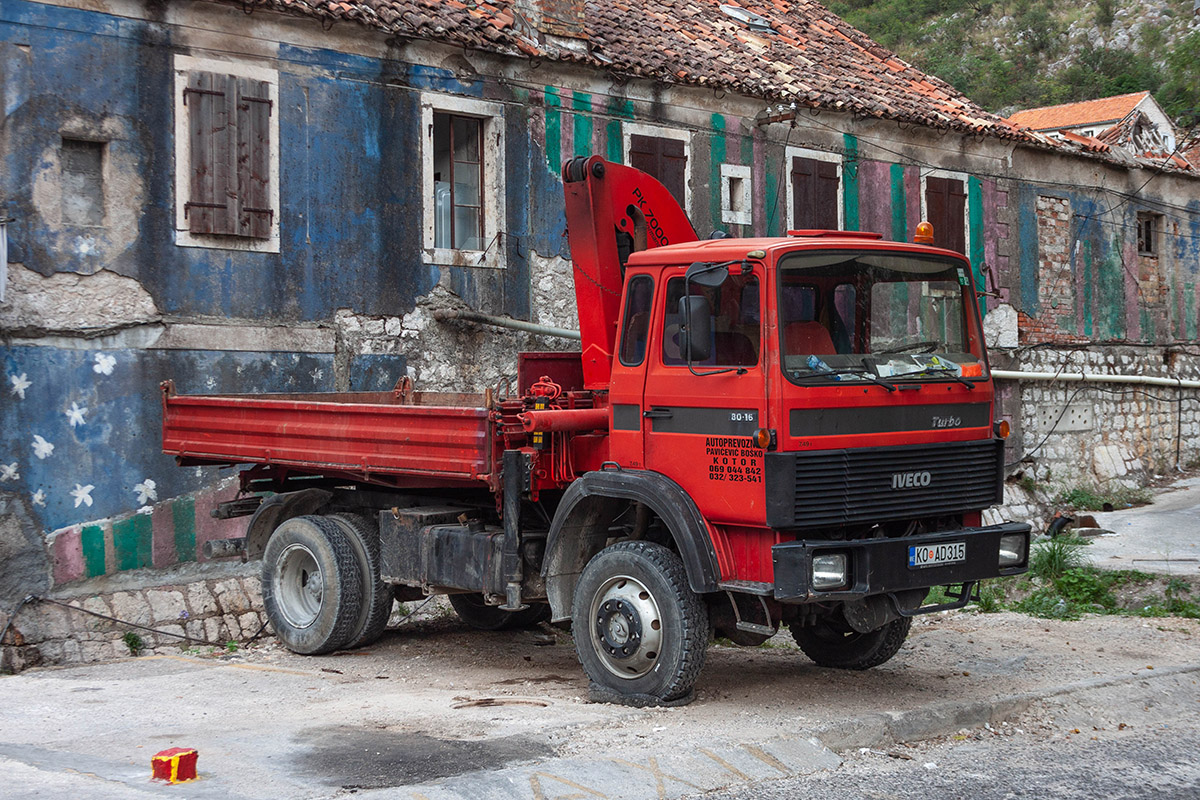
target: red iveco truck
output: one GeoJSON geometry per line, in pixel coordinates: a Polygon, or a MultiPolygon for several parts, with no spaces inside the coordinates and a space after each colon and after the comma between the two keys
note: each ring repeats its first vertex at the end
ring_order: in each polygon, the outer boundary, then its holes
{"type": "Polygon", "coordinates": [[[900,649],[915,614],[967,604],[980,580],[1026,570],[1030,529],[1023,524],[982,525],[981,511],[1001,500],[1005,423],[994,424],[994,395],[970,264],[960,253],[859,232],[791,231],[787,237],[699,240],[683,211],[662,184],[636,170],[591,156],[564,165],[564,184],[583,352],[519,354],[517,387],[474,394],[421,393],[403,378],[392,392],[189,396],[164,383],[164,450],[183,464],[241,465],[242,497],[213,511],[219,517],[253,514],[246,535],[231,547],[261,559],[265,608],[277,638],[295,652],[314,654],[367,644],[383,632],[393,601],[443,592],[466,623],[486,630],[548,620],[571,623],[579,659],[598,695],[630,703],[682,702],[689,699],[713,632],[745,645],[759,644],[785,624],[805,654],[824,666],[862,670],[883,663],[900,649]],[[947,586],[952,603],[923,605],[934,586],[947,586]]]}

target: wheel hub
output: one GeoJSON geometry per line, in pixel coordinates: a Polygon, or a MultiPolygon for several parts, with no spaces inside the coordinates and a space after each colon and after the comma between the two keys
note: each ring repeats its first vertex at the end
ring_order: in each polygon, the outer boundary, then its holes
{"type": "Polygon", "coordinates": [[[591,610],[591,637],[595,651],[608,671],[622,679],[634,679],[645,675],[655,668],[658,661],[663,641],[661,614],[658,604],[646,586],[638,580],[628,576],[617,576],[606,581],[594,595],[591,610]]]}
{"type": "Polygon", "coordinates": [[[300,544],[290,544],[279,557],[276,578],[276,590],[279,609],[287,623],[296,628],[306,628],[316,620],[323,602],[324,580],[317,560],[308,548],[300,544]]]}
{"type": "Polygon", "coordinates": [[[605,649],[611,657],[618,659],[626,659],[636,653],[642,641],[642,623],[634,607],[623,599],[609,599],[602,604],[596,621],[598,634],[605,649]]]}

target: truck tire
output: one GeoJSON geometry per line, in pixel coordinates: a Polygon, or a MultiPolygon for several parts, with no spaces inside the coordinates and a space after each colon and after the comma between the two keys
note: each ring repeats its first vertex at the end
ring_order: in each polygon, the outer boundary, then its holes
{"type": "Polygon", "coordinates": [[[327,516],[337,524],[352,546],[360,571],[360,579],[363,589],[360,613],[354,632],[343,647],[349,649],[368,645],[379,639],[386,627],[393,604],[393,588],[382,580],[380,570],[380,544],[378,526],[373,520],[362,515],[350,513],[337,513],[327,516]]]}
{"type": "Polygon", "coordinates": [[[277,637],[288,649],[301,654],[321,654],[343,647],[355,631],[361,610],[361,571],[351,543],[335,522],[319,516],[300,516],[286,520],[271,535],[264,552],[262,574],[262,590],[265,610],[277,637]]]}
{"type": "Polygon", "coordinates": [[[688,696],[704,662],[708,637],[707,610],[700,598],[690,589],[684,566],[679,556],[660,544],[640,540],[618,542],[597,553],[586,565],[576,586],[572,617],[576,649],[581,664],[592,682],[600,687],[633,700],[667,702],[688,696]]]}
{"type": "Polygon", "coordinates": [[[843,623],[821,622],[815,626],[791,627],[793,638],[804,653],[819,666],[852,670],[864,670],[883,664],[894,656],[903,644],[908,634],[912,621],[910,617],[900,617],[871,632],[865,633],[855,632],[843,623]]]}
{"type": "Polygon", "coordinates": [[[545,603],[530,603],[528,608],[515,612],[505,611],[496,606],[487,605],[480,594],[449,594],[449,602],[462,621],[476,629],[494,631],[529,627],[550,619],[550,606],[545,603]]]}

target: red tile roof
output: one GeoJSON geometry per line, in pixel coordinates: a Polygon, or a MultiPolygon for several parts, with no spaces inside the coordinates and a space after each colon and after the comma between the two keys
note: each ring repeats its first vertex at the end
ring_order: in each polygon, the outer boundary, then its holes
{"type": "Polygon", "coordinates": [[[1054,130],[1090,125],[1101,125],[1117,123],[1124,118],[1151,93],[1144,91],[1099,99],[1019,111],[1009,117],[1007,121],[1039,131],[1054,130]]]}
{"type": "Polygon", "coordinates": [[[742,0],[740,6],[768,20],[774,31],[760,32],[720,11],[721,4],[732,5],[734,0],[598,0],[586,3],[585,33],[589,48],[572,48],[545,41],[517,13],[512,0],[374,0],[226,0],[247,9],[264,8],[331,21],[354,21],[399,38],[434,40],[492,52],[551,60],[579,62],[616,73],[671,83],[706,87],[811,108],[829,109],[935,127],[1058,146],[982,109],[948,84],[909,65],[817,3],[806,0],[742,0]]]}

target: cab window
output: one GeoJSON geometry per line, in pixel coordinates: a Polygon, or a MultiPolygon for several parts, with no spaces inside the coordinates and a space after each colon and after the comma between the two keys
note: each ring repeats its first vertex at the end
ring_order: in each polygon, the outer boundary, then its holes
{"type": "MultiPolygon", "coordinates": [[[[702,362],[692,362],[708,366],[735,367],[753,366],[758,364],[761,333],[759,282],[754,275],[731,275],[724,283],[714,288],[705,287],[692,283],[689,287],[691,296],[706,296],[711,313],[711,338],[710,357],[702,362]]],[[[669,280],[667,285],[662,344],[662,363],[671,366],[686,366],[687,362],[681,351],[681,329],[683,320],[679,312],[679,302],[684,292],[684,278],[678,277],[669,280]]]]}

